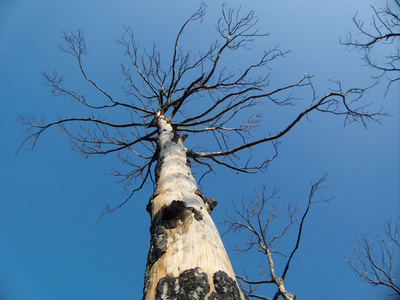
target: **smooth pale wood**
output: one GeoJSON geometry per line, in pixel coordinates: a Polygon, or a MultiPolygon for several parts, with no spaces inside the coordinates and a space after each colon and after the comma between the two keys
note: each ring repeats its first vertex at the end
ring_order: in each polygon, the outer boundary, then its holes
{"type": "Polygon", "coordinates": [[[148,281],[148,292],[143,299],[154,300],[156,287],[159,280],[170,274],[176,277],[182,272],[188,269],[199,267],[207,273],[211,289],[208,295],[215,291],[212,279],[214,273],[221,270],[228,274],[235,281],[235,275],[217,229],[208,212],[202,199],[195,193],[197,185],[191,173],[190,167],[187,165],[186,150],[181,141],[173,141],[174,136],[172,127],[165,118],[161,117],[158,119],[160,156],[163,158],[155,193],[156,197],[152,201],[152,209],[151,213],[152,219],[163,206],[175,200],[184,201],[186,206],[193,207],[203,215],[202,220],[196,220],[193,215],[178,223],[177,228],[167,229],[168,238],[167,251],[153,264],[148,281]]]}

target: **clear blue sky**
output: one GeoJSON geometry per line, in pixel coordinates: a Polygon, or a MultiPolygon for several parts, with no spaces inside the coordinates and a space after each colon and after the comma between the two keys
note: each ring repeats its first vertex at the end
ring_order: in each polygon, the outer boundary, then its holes
{"type": "MultiPolygon", "coordinates": [[[[0,300],[127,299],[140,299],[149,240],[149,217],[144,208],[152,192],[151,186],[144,189],[123,208],[96,225],[96,221],[105,203],[119,204],[130,192],[114,182],[115,178],[105,175],[114,165],[113,157],[96,157],[86,160],[70,150],[66,137],[53,131],[43,136],[35,151],[23,151],[14,155],[24,136],[16,120],[17,114],[28,113],[43,114],[49,118],[79,114],[79,106],[65,98],[51,98],[49,90],[42,83],[40,72],[56,70],[65,77],[69,86],[95,97],[80,78],[74,60],[58,51],[62,31],[82,30],[85,35],[89,52],[85,63],[90,76],[115,95],[121,95],[119,65],[122,60],[121,49],[114,41],[121,36],[126,25],[132,26],[141,47],[151,47],[154,39],[167,58],[171,51],[173,38],[186,18],[198,8],[200,1],[147,1],[107,0],[87,1],[1,0],[0,5],[0,87],[1,93],[0,204],[0,300]]],[[[399,86],[394,86],[383,100],[385,86],[379,85],[366,96],[394,116],[382,120],[381,124],[370,124],[368,130],[356,124],[343,128],[343,119],[314,114],[281,140],[280,153],[267,172],[259,175],[243,176],[223,169],[203,181],[203,191],[207,196],[216,198],[220,204],[212,214],[222,234],[226,230],[221,223],[226,210],[231,213],[230,200],[248,199],[265,184],[280,189],[283,208],[290,199],[304,209],[311,183],[329,172],[326,188],[321,193],[327,198],[334,197],[330,204],[314,206],[306,223],[303,241],[291,267],[285,286],[300,299],[315,300],[371,300],[384,299],[384,290],[370,286],[356,278],[344,261],[344,253],[350,254],[349,246],[363,230],[373,236],[382,231],[384,217],[399,217],[399,86]]],[[[254,8],[260,18],[259,29],[272,33],[270,37],[254,44],[254,54],[279,44],[281,49],[293,51],[284,59],[273,64],[271,86],[293,83],[306,73],[315,75],[317,95],[329,93],[330,79],[342,81],[345,88],[370,85],[373,70],[363,67],[358,53],[347,53],[337,40],[354,29],[351,20],[357,10],[365,17],[372,15],[369,5],[363,0],[249,1],[229,1],[232,7],[241,5],[244,12],[254,8]]],[[[221,1],[208,1],[208,12],[202,25],[197,24],[185,32],[183,44],[191,48],[206,47],[215,37],[215,25],[220,13],[221,1]]],[[[228,234],[223,239],[234,267],[241,274],[239,264],[245,267],[252,278],[256,279],[259,265],[266,262],[265,257],[254,255],[239,255],[232,250],[240,240],[240,236],[228,234]]],[[[276,132],[288,117],[285,113],[266,110],[266,131],[276,132]]],[[[228,57],[227,64],[251,61],[253,54],[246,57],[228,57]]],[[[286,253],[294,241],[278,245],[286,253]]],[[[259,148],[254,155],[265,155],[266,148],[259,148]]],[[[378,6],[384,5],[385,1],[368,1],[378,6]]],[[[191,146],[196,141],[187,139],[191,146]]]]}

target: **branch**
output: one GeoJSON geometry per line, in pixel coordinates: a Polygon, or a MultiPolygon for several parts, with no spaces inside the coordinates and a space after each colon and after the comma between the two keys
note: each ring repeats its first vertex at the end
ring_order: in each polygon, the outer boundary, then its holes
{"type": "MultiPolygon", "coordinates": [[[[87,118],[72,118],[60,119],[57,121],[44,124],[44,118],[39,118],[38,120],[35,116],[28,114],[24,115],[19,115],[18,120],[22,125],[29,126],[25,131],[29,132],[34,129],[38,130],[31,134],[26,138],[24,140],[18,150],[18,151],[27,143],[32,144],[31,150],[34,148],[40,135],[44,133],[48,129],[55,126],[60,126],[64,124],[72,122],[85,123],[87,122],[95,124],[99,124],[113,128],[128,128],[137,126],[144,127],[148,126],[148,124],[144,123],[115,124],[91,117],[87,118]]],[[[154,131],[152,135],[155,133],[154,131]]]]}
{"type": "Polygon", "coordinates": [[[327,179],[325,174],[317,183],[312,184],[306,209],[302,216],[297,235],[295,246],[290,255],[283,270],[281,278],[276,275],[274,260],[273,255],[278,254],[272,245],[275,241],[284,237],[290,227],[296,223],[295,215],[298,210],[297,204],[293,206],[289,203],[287,210],[289,220],[286,226],[276,234],[272,236],[267,232],[273,228],[272,221],[280,216],[276,205],[269,203],[276,198],[277,193],[276,188],[268,197],[266,194],[266,187],[264,186],[261,196],[257,195],[249,203],[242,203],[242,210],[240,210],[233,204],[236,214],[239,218],[233,217],[229,215],[225,218],[225,222],[229,227],[228,231],[244,230],[250,235],[246,244],[246,248],[241,252],[247,252],[252,248],[265,255],[269,268],[269,280],[264,280],[264,276],[260,270],[261,280],[250,280],[246,277],[238,276],[236,278],[249,285],[249,289],[245,290],[250,298],[253,295],[259,285],[268,284],[274,284],[278,289],[272,299],[277,299],[282,296],[286,300],[291,300],[295,299],[295,295],[288,292],[284,286],[284,282],[291,262],[296,251],[298,250],[305,220],[309,212],[311,205],[318,202],[328,202],[325,200],[314,201],[315,193],[322,188],[321,185],[327,179]]]}
{"type": "Polygon", "coordinates": [[[139,187],[133,190],[132,191],[128,197],[121,203],[113,208],[108,205],[110,204],[105,204],[105,210],[100,216],[97,221],[98,224],[101,221],[104,216],[112,213],[119,209],[128,202],[137,191],[141,190],[146,182],[148,177],[151,176],[151,168],[152,164],[156,161],[156,156],[154,155],[148,164],[144,165],[147,169],[146,173],[139,187]]]}
{"type": "Polygon", "coordinates": [[[277,134],[263,138],[247,143],[242,144],[234,148],[224,151],[205,153],[207,152],[196,152],[195,155],[202,158],[224,156],[232,154],[244,149],[246,149],[259,144],[275,140],[283,136],[287,133],[305,116],[310,112],[314,110],[318,110],[322,112],[326,112],[338,115],[344,115],[347,117],[351,116],[356,119],[360,119],[365,124],[364,118],[371,120],[374,120],[374,116],[379,115],[384,115],[381,113],[374,113],[372,114],[354,111],[350,109],[346,101],[346,97],[348,93],[361,94],[365,91],[361,89],[352,89],[345,92],[332,92],[322,97],[313,105],[301,112],[293,121],[277,134]],[[335,97],[340,99],[345,108],[345,111],[338,111],[338,107],[340,103],[335,97]]]}
{"type": "Polygon", "coordinates": [[[363,232],[357,240],[357,245],[352,244],[351,249],[356,258],[356,262],[346,256],[345,257],[346,261],[354,273],[362,280],[373,286],[381,285],[386,287],[397,295],[400,295],[400,287],[397,282],[400,278],[400,265],[395,260],[395,254],[400,248],[400,223],[394,224],[393,226],[391,219],[387,219],[385,226],[386,238],[379,235],[375,240],[375,244],[380,250],[380,254],[377,254],[373,246],[373,242],[363,232]]]}
{"type": "MultiPolygon", "coordinates": [[[[326,180],[327,173],[316,183],[312,185],[306,209],[302,217],[299,228],[297,236],[297,240],[295,246],[290,255],[288,260],[287,261],[285,268],[281,277],[283,279],[285,279],[288,270],[292,259],[299,246],[303,228],[304,222],[308,214],[310,208],[313,203],[316,203],[313,200],[315,193],[320,189],[320,185],[326,180]]],[[[324,202],[326,202],[325,199],[324,202]]]]}
{"type": "Polygon", "coordinates": [[[361,39],[355,39],[350,33],[345,40],[341,40],[340,43],[349,49],[363,52],[363,59],[367,65],[381,72],[379,76],[370,76],[375,79],[380,79],[385,75],[389,75],[388,78],[389,81],[385,95],[387,93],[392,83],[400,80],[399,71],[400,73],[400,50],[398,46],[390,46],[398,44],[400,34],[400,10],[399,2],[395,0],[395,7],[392,9],[389,4],[382,8],[378,9],[371,5],[374,14],[371,18],[371,26],[365,29],[364,22],[357,18],[357,14],[353,17],[353,21],[361,39]],[[378,52],[376,57],[380,62],[375,62],[372,58],[374,55],[374,48],[379,47],[380,50],[383,46],[387,55],[384,57],[380,57],[382,52],[378,52]]]}
{"type": "Polygon", "coordinates": [[[88,53],[86,47],[86,45],[83,34],[80,30],[76,33],[72,32],[69,36],[64,31],[63,34],[64,34],[63,38],[66,44],[59,47],[62,51],[71,55],[77,59],[80,71],[86,81],[87,81],[98,91],[110,100],[113,104],[109,105],[99,106],[94,106],[87,104],[84,96],[78,96],[75,92],[66,90],[61,87],[59,83],[63,82],[63,78],[58,76],[56,72],[53,73],[53,76],[50,76],[45,72],[42,73],[45,79],[46,84],[54,89],[53,92],[54,95],[67,95],[77,100],[86,106],[97,109],[108,108],[117,106],[121,106],[135,109],[143,111],[147,113],[151,113],[152,112],[140,108],[116,101],[106,92],[101,88],[91,79],[87,76],[82,63],[82,56],[88,53]]]}

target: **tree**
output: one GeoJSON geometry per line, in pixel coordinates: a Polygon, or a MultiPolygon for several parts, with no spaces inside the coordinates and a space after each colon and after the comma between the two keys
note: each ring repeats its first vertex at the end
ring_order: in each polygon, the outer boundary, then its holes
{"type": "MultiPolygon", "coordinates": [[[[366,28],[364,22],[355,15],[353,21],[361,38],[354,38],[351,34],[341,43],[346,46],[351,50],[356,50],[363,53],[363,60],[367,65],[381,72],[372,78],[379,79],[384,78],[388,81],[386,94],[392,84],[400,80],[400,50],[398,46],[391,47],[391,45],[397,45],[400,37],[400,2],[397,0],[386,2],[386,6],[382,8],[371,7],[374,13],[370,22],[370,26],[366,28]],[[387,54],[384,58],[376,54],[380,49],[387,54]]],[[[361,233],[356,244],[351,244],[351,249],[355,257],[355,261],[346,256],[346,261],[349,265],[354,273],[362,280],[373,286],[386,286],[392,291],[394,295],[400,296],[400,287],[397,281],[399,278],[399,267],[396,263],[395,257],[400,245],[399,240],[399,235],[400,229],[399,224],[392,225],[392,219],[387,219],[385,226],[385,236],[378,235],[373,243],[365,233],[361,233]]]]}
{"type": "Polygon", "coordinates": [[[395,258],[400,249],[400,223],[393,224],[392,219],[387,219],[385,226],[385,236],[378,235],[373,242],[366,234],[362,233],[358,239],[356,244],[351,244],[351,249],[355,257],[355,261],[348,257],[346,257],[346,261],[349,265],[354,273],[362,280],[373,286],[385,286],[395,295],[400,296],[400,285],[398,281],[400,280],[400,266],[395,258]]]}
{"type": "Polygon", "coordinates": [[[322,184],[326,179],[326,175],[312,185],[308,199],[306,208],[301,218],[293,248],[288,255],[284,255],[282,249],[277,249],[275,243],[279,240],[285,237],[289,229],[299,221],[295,214],[299,211],[297,204],[288,203],[287,210],[288,222],[281,230],[276,233],[277,229],[272,226],[273,221],[281,215],[279,211],[279,205],[270,203],[277,198],[277,191],[275,188],[272,193],[268,196],[265,185],[260,196],[258,193],[255,198],[248,203],[242,203],[242,208],[240,209],[233,203],[237,215],[233,216],[227,215],[225,222],[231,231],[245,231],[248,235],[245,248],[237,248],[241,253],[253,250],[259,252],[266,256],[268,266],[266,275],[264,273],[262,264],[260,270],[261,280],[250,280],[244,270],[244,276],[237,276],[243,289],[248,297],[266,300],[277,300],[281,295],[283,299],[287,300],[296,299],[295,295],[288,292],[284,285],[286,276],[293,258],[300,245],[305,220],[310,210],[312,204],[320,202],[327,202],[330,200],[314,200],[315,193],[320,189],[322,184]],[[272,298],[267,297],[256,293],[259,285],[276,285],[277,290],[272,298]],[[283,255],[286,259],[282,272],[275,267],[274,259],[278,255],[283,255]],[[265,276],[269,278],[265,280],[265,276]],[[248,286],[246,289],[244,285],[248,286]]]}
{"type": "Polygon", "coordinates": [[[128,198],[116,207],[107,206],[105,214],[111,213],[122,206],[147,183],[153,182],[154,190],[147,207],[151,220],[151,239],[145,275],[143,299],[228,299],[245,299],[238,286],[232,268],[218,232],[210,216],[217,203],[214,199],[206,197],[199,189],[191,171],[191,162],[203,167],[204,174],[198,178],[199,183],[206,172],[214,172],[216,165],[224,166],[236,172],[251,173],[265,171],[269,163],[277,154],[277,140],[286,134],[311,112],[322,112],[345,117],[345,123],[360,122],[366,125],[368,121],[375,121],[383,113],[366,111],[360,100],[366,89],[358,88],[343,90],[340,82],[336,82],[336,89],[320,97],[316,96],[311,76],[305,75],[292,84],[273,89],[269,87],[270,62],[287,54],[277,48],[266,51],[251,65],[240,70],[223,63],[222,56],[232,51],[248,49],[253,40],[268,36],[255,29],[257,19],[253,12],[243,15],[239,11],[223,6],[221,19],[217,23],[219,39],[206,50],[195,55],[181,47],[181,39],[189,24],[203,18],[206,6],[202,6],[182,25],[173,44],[172,57],[168,64],[163,61],[156,46],[150,51],[140,51],[131,28],[126,28],[126,34],[118,41],[130,63],[121,65],[121,71],[126,81],[122,88],[129,100],[116,99],[88,76],[82,60],[87,50],[82,32],[64,34],[61,50],[75,58],[84,79],[103,96],[103,102],[96,102],[84,95],[64,87],[62,77],[56,73],[43,73],[44,81],[51,88],[53,96],[67,96],[81,105],[84,116],[61,117],[51,123],[32,115],[21,115],[20,120],[27,127],[28,135],[23,144],[29,144],[34,147],[39,137],[50,128],[57,127],[70,138],[72,149],[86,156],[116,154],[119,160],[131,169],[127,172],[114,169],[114,175],[119,176],[124,184],[139,181],[128,198]],[[256,127],[262,116],[252,111],[253,106],[269,103],[283,107],[295,104],[294,93],[303,89],[309,90],[308,103],[288,124],[284,124],[277,133],[254,137],[256,127]],[[261,161],[252,161],[251,148],[272,142],[272,153],[261,161]],[[188,149],[183,144],[189,133],[197,138],[207,135],[207,145],[199,144],[197,148],[188,149]],[[247,159],[243,164],[239,158],[247,159]]]}
{"type": "Polygon", "coordinates": [[[389,44],[394,44],[398,43],[400,36],[400,2],[397,0],[393,0],[391,6],[388,2],[384,8],[378,8],[371,6],[374,13],[368,29],[362,20],[358,19],[357,14],[354,16],[353,21],[361,38],[354,38],[351,34],[344,40],[340,42],[351,50],[355,49],[363,53],[363,59],[366,64],[381,72],[374,78],[379,79],[386,76],[388,82],[387,89],[394,83],[400,80],[400,50],[398,46],[393,47],[390,51],[389,44]],[[380,50],[383,46],[387,54],[384,58],[374,55],[375,50],[380,50]]]}

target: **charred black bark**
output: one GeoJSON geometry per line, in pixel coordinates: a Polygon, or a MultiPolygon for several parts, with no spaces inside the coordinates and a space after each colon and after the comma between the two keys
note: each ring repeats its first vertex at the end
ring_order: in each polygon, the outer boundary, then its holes
{"type": "MultiPolygon", "coordinates": [[[[200,268],[192,268],[184,271],[177,277],[170,275],[160,279],[156,289],[156,300],[203,300],[210,290],[210,285],[208,282],[208,275],[200,268]]],[[[213,276],[213,280],[215,291],[206,299],[211,300],[240,300],[242,299],[238,288],[236,282],[223,271],[218,271],[213,276]]]]}
{"type": "Polygon", "coordinates": [[[178,277],[174,277],[170,275],[161,279],[158,284],[156,290],[156,300],[196,300],[205,299],[205,297],[210,290],[210,286],[208,282],[208,277],[206,273],[200,268],[195,268],[183,271],[178,277]]]}
{"type": "Polygon", "coordinates": [[[195,208],[186,206],[185,202],[181,201],[173,200],[170,205],[166,205],[158,212],[153,220],[154,224],[160,223],[164,228],[169,229],[175,228],[177,226],[177,222],[180,220],[182,221],[188,217],[190,213],[193,213],[195,220],[199,221],[203,219],[203,214],[195,208]]]}
{"type": "Polygon", "coordinates": [[[209,300],[238,300],[242,299],[241,294],[238,287],[236,282],[224,272],[222,271],[217,271],[213,276],[213,281],[215,289],[216,292],[213,292],[208,299],[209,300]]]}
{"type": "Polygon", "coordinates": [[[174,137],[172,139],[173,142],[178,143],[180,141],[183,145],[183,143],[186,139],[188,136],[188,134],[183,134],[181,135],[177,134],[176,130],[174,127],[173,134],[174,132],[174,137]]]}
{"type": "Polygon", "coordinates": [[[209,198],[204,195],[200,189],[197,189],[195,192],[203,201],[206,207],[208,213],[211,214],[211,213],[216,206],[217,206],[218,202],[213,198],[209,198]]]}
{"type": "Polygon", "coordinates": [[[186,164],[190,169],[191,167],[191,162],[189,158],[187,158],[186,160],[186,164]]]}

